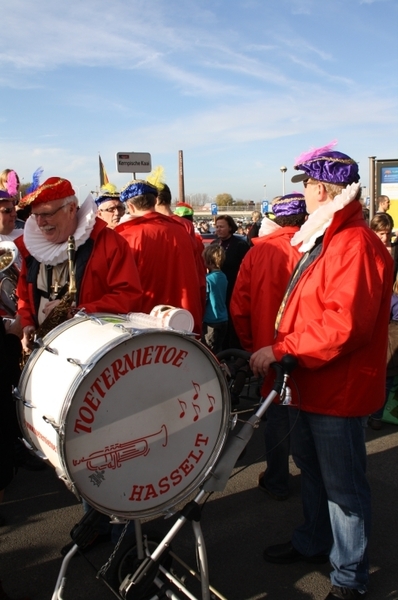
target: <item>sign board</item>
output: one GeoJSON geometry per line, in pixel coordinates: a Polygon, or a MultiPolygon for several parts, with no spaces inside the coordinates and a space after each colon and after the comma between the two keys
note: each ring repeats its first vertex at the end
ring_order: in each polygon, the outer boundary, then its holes
{"type": "Polygon", "coordinates": [[[267,214],[269,211],[269,202],[267,200],[263,200],[262,203],[262,212],[263,214],[267,214]]]}
{"type": "Polygon", "coordinates": [[[380,195],[385,195],[389,197],[390,201],[390,207],[388,211],[395,223],[396,228],[398,221],[398,158],[394,159],[376,160],[376,197],[380,195]]]}
{"type": "Polygon", "coordinates": [[[217,208],[218,210],[217,204],[213,203],[211,205],[211,214],[215,216],[216,214],[217,216],[217,208]]]}
{"type": "Polygon", "coordinates": [[[147,173],[151,172],[152,168],[151,163],[151,157],[150,153],[121,152],[116,153],[116,164],[118,172],[127,173],[147,173]]]}

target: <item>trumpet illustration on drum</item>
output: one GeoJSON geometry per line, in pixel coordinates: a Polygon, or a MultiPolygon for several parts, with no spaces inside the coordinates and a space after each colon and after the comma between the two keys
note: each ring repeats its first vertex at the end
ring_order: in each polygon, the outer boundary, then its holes
{"type": "Polygon", "coordinates": [[[91,453],[88,457],[84,457],[79,460],[73,459],[73,465],[76,466],[85,463],[88,470],[95,471],[108,469],[115,469],[120,468],[123,462],[142,456],[147,456],[150,450],[150,443],[163,438],[162,446],[166,448],[168,441],[168,433],[166,425],[163,424],[158,432],[126,442],[113,444],[104,447],[104,449],[91,453]]]}

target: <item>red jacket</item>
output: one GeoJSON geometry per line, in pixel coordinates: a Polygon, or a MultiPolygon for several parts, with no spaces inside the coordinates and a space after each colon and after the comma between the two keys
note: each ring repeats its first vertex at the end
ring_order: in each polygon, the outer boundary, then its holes
{"type": "Polygon", "coordinates": [[[290,245],[290,240],[299,227],[282,227],[276,231],[266,236],[253,238],[253,246],[243,259],[234,288],[230,305],[230,313],[237,333],[243,348],[249,352],[253,352],[265,346],[272,345],[275,335],[275,319],[291,274],[300,257],[298,250],[290,245]]]}
{"type": "Polygon", "coordinates": [[[202,312],[204,314],[206,302],[206,277],[207,271],[202,254],[204,250],[204,246],[201,235],[195,232],[195,230],[193,222],[186,218],[174,215],[168,215],[185,228],[192,239],[194,247],[198,273],[201,290],[202,312]]]}
{"type": "Polygon", "coordinates": [[[149,212],[140,217],[136,217],[117,226],[114,230],[127,240],[134,254],[144,292],[142,311],[148,313],[157,305],[164,304],[186,309],[191,312],[195,322],[194,332],[201,334],[203,312],[201,296],[202,291],[198,273],[193,242],[183,227],[172,218],[157,212],[149,212]]]}
{"type": "Polygon", "coordinates": [[[299,367],[292,373],[299,391],[301,408],[306,411],[337,416],[364,416],[370,414],[383,404],[385,391],[386,361],[388,330],[393,274],[393,261],[387,250],[366,224],[362,215],[362,207],[358,201],[353,201],[335,214],[332,223],[326,230],[320,255],[302,274],[288,300],[280,322],[278,334],[272,348],[277,361],[285,354],[290,353],[298,357],[299,367]]]}
{"type": "MultiPolygon", "coordinates": [[[[77,268],[76,276],[79,290],[78,301],[78,308],[85,308],[87,313],[96,313],[103,312],[115,314],[141,311],[142,290],[136,265],[131,251],[127,243],[108,227],[104,221],[97,218],[89,239],[93,245],[82,275],[77,268]]],[[[27,277],[28,273],[27,265],[31,259],[21,236],[18,240],[18,247],[24,260],[22,266],[17,288],[18,302],[18,313],[21,318],[22,326],[37,325],[35,321],[37,308],[36,293],[37,288],[35,280],[28,283],[27,277]]]]}

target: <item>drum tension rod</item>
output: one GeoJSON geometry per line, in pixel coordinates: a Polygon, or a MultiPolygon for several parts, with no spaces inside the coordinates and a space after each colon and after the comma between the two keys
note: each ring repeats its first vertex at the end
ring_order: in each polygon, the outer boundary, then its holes
{"type": "Polygon", "coordinates": [[[130,337],[134,337],[137,333],[137,330],[132,328],[126,328],[123,324],[119,323],[115,324],[114,323],[114,327],[121,330],[124,334],[125,333],[129,334],[130,337]]]}
{"type": "Polygon", "coordinates": [[[59,433],[60,425],[55,422],[55,419],[51,418],[53,417],[48,417],[44,415],[43,414],[42,418],[46,423],[52,426],[57,433],[59,433]]]}
{"type": "Polygon", "coordinates": [[[74,365],[78,367],[83,371],[87,370],[85,369],[90,369],[93,365],[93,363],[81,363],[79,359],[71,358],[66,358],[67,362],[74,365]]]}
{"type": "Polygon", "coordinates": [[[55,349],[45,345],[42,338],[38,337],[39,338],[35,338],[34,343],[34,348],[37,349],[41,348],[53,354],[58,355],[58,351],[55,349]]]}

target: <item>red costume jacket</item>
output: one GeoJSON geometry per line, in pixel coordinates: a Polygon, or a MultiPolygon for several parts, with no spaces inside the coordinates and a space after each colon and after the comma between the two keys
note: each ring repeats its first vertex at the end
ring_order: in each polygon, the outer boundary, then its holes
{"type": "MultiPolygon", "coordinates": [[[[76,276],[78,287],[78,300],[77,307],[85,309],[87,313],[97,313],[102,312],[115,314],[141,311],[142,290],[136,265],[131,251],[127,243],[108,227],[104,221],[97,218],[89,238],[81,248],[85,245],[86,259],[80,270],[78,265],[80,247],[76,254],[76,276]]],[[[23,262],[17,288],[18,302],[18,311],[23,327],[30,325],[37,326],[36,317],[38,307],[37,290],[36,282],[29,272],[29,267],[35,259],[28,253],[21,236],[18,240],[18,247],[23,258],[23,262]]]]}
{"type": "Polygon", "coordinates": [[[300,394],[300,408],[306,411],[337,416],[367,416],[377,409],[384,403],[388,330],[393,273],[393,260],[386,249],[364,221],[360,203],[354,200],[334,215],[332,223],[325,232],[321,253],[302,274],[287,301],[279,326],[278,334],[272,349],[278,361],[288,352],[298,357],[299,367],[292,373],[300,394]]]}
{"type": "Polygon", "coordinates": [[[163,304],[185,309],[191,312],[195,322],[194,332],[201,334],[203,311],[201,297],[203,293],[198,273],[194,247],[192,240],[183,227],[172,218],[157,212],[149,212],[142,216],[137,217],[118,225],[114,230],[127,240],[134,254],[138,269],[143,290],[143,312],[148,313],[157,305],[163,304]]]}
{"type": "Polygon", "coordinates": [[[200,285],[201,287],[202,313],[204,314],[206,302],[206,277],[207,271],[202,254],[204,250],[204,245],[200,234],[196,234],[193,222],[183,217],[176,215],[170,215],[174,220],[184,227],[192,239],[194,244],[197,267],[200,285]]]}
{"type": "Polygon", "coordinates": [[[291,246],[290,241],[298,227],[282,227],[276,231],[266,236],[253,238],[253,246],[243,259],[233,291],[230,306],[230,313],[238,336],[243,348],[249,352],[253,352],[265,346],[272,345],[275,335],[275,319],[292,272],[300,258],[300,254],[296,248],[291,246]]]}

